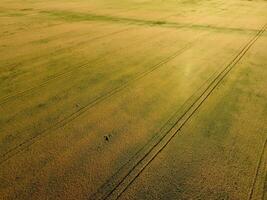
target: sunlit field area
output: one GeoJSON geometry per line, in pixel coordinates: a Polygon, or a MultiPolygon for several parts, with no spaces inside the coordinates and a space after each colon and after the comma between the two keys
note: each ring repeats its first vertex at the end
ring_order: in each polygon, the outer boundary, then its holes
{"type": "Polygon", "coordinates": [[[267,200],[267,0],[81,0],[0,0],[0,200],[96,200],[101,199],[138,200],[214,200],[267,200]]]}

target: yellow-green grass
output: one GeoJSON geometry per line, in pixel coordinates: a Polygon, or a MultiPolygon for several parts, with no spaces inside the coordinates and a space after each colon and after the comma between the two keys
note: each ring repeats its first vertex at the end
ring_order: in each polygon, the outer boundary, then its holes
{"type": "MultiPolygon", "coordinates": [[[[262,27],[267,21],[267,3],[263,1],[243,1],[233,0],[225,2],[217,0],[205,1],[148,1],[128,0],[123,2],[115,0],[86,1],[46,0],[31,1],[3,0],[1,4],[0,24],[2,28],[0,34],[0,195],[4,199],[86,199],[94,193],[122,166],[127,162],[155,135],[171,124],[165,124],[169,119],[173,122],[194,102],[196,93],[204,89],[223,68],[239,53],[241,49],[262,27]]],[[[241,120],[252,122],[258,119],[252,110],[242,116],[237,106],[254,107],[250,101],[238,102],[239,98],[247,95],[235,89],[235,83],[243,84],[240,90],[246,88],[250,91],[254,91],[254,83],[246,79],[259,79],[258,86],[266,85],[264,78],[264,55],[266,48],[266,32],[258,42],[258,55],[251,57],[251,66],[238,65],[232,79],[237,81],[226,84],[229,90],[219,88],[213,104],[207,103],[196,123],[203,127],[199,130],[195,130],[196,125],[190,121],[185,128],[183,136],[189,139],[177,140],[184,145],[171,146],[170,156],[177,156],[177,163],[183,159],[191,159],[191,154],[178,154],[184,148],[191,147],[194,140],[202,140],[202,150],[198,152],[197,145],[193,146],[192,154],[198,155],[206,151],[204,144],[215,145],[215,150],[220,147],[222,133],[230,132],[232,127],[236,129],[233,135],[242,138],[241,146],[255,133],[252,128],[250,133],[239,133],[240,124],[232,121],[232,115],[241,115],[241,120]],[[213,125],[216,118],[222,122],[222,126],[213,125]],[[224,107],[214,105],[221,105],[223,100],[230,104],[224,107]],[[191,131],[197,136],[190,142],[190,135],[191,131]],[[260,69],[254,70],[255,65],[261,65],[260,69]],[[217,144],[210,141],[213,136],[217,144]],[[198,139],[205,133],[205,137],[198,139]]],[[[257,159],[242,163],[237,158],[233,161],[241,165],[233,174],[244,168],[250,170],[247,178],[237,184],[247,184],[252,178],[257,159]]],[[[219,157],[214,164],[205,159],[202,164],[208,168],[207,173],[212,173],[221,162],[219,157]]],[[[230,184],[231,190],[226,194],[235,199],[247,195],[245,185],[239,197],[230,184]]],[[[262,148],[256,145],[252,150],[246,149],[243,157],[248,157],[262,148]]],[[[220,197],[221,192],[217,187],[212,194],[205,193],[207,198],[220,197]]],[[[178,163],[180,167],[173,166],[160,172],[163,174],[184,168],[178,163]]],[[[193,183],[203,181],[202,177],[194,177],[194,163],[191,162],[193,183]]],[[[188,197],[189,186],[180,190],[185,193],[176,193],[177,197],[188,197]]],[[[192,187],[192,198],[196,198],[199,192],[197,186],[192,187]]],[[[130,189],[129,198],[143,194],[130,189]]],[[[232,177],[227,166],[221,166],[225,171],[226,176],[232,177]]],[[[159,192],[163,195],[168,186],[163,186],[159,192]]],[[[264,126],[263,122],[255,125],[255,130],[264,126]]],[[[178,184],[184,184],[183,179],[177,175],[178,184]]],[[[141,184],[147,181],[145,176],[145,181],[137,182],[137,191],[141,184]]],[[[219,183],[228,187],[227,179],[219,183]]],[[[230,138],[222,144],[229,147],[230,138]]],[[[205,180],[212,180],[212,175],[207,175],[205,180]]],[[[267,107],[262,102],[258,109],[267,107]]],[[[173,164],[171,160],[163,160],[168,164],[173,164]]],[[[258,98],[253,93],[250,98],[258,98]]],[[[255,142],[263,142],[255,137],[255,142]]],[[[152,179],[151,191],[155,183],[152,179]]],[[[159,178],[156,172],[152,177],[159,178]]],[[[265,114],[260,120],[267,119],[265,114]]],[[[209,189],[209,184],[202,186],[209,189]]],[[[266,92],[262,96],[266,99],[266,92]]]]}

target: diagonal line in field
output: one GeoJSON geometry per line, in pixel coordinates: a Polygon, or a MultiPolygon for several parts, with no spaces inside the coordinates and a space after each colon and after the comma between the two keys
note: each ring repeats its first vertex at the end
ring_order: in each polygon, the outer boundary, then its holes
{"type": "Polygon", "coordinates": [[[74,120],[94,106],[105,100],[126,88],[131,84],[145,77],[155,71],[181,54],[192,47],[200,38],[201,37],[197,37],[196,39],[190,42],[183,47],[178,50],[171,55],[164,59],[159,62],[145,71],[140,73],[135,77],[127,82],[111,90],[103,95],[96,98],[92,101],[82,107],[81,107],[75,112],[71,114],[65,118],[59,121],[52,126],[47,128],[33,136],[29,138],[13,148],[1,155],[0,161],[0,165],[28,147],[32,145],[46,133],[57,129],[62,127],[74,120]]]}
{"type": "MultiPolygon", "coordinates": [[[[84,67],[93,61],[89,61],[75,68],[71,69],[68,70],[61,73],[59,73],[48,79],[40,84],[33,86],[21,91],[16,92],[7,96],[0,98],[0,105],[4,104],[14,99],[24,95],[28,92],[32,91],[41,87],[42,87],[52,81],[64,76],[65,75],[71,73],[71,72],[83,67],[84,67]]],[[[127,28],[125,29],[124,29],[107,34],[100,36],[95,37],[90,39],[87,41],[86,42],[92,41],[105,38],[113,35],[128,31],[131,28],[127,28]]],[[[53,54],[59,53],[60,51],[70,49],[76,46],[81,45],[79,43],[72,46],[65,48],[61,48],[54,51],[53,54]]],[[[43,57],[45,56],[39,56],[33,59],[38,59],[43,57]]],[[[84,40],[81,44],[85,42],[84,40]]],[[[18,66],[17,64],[16,66],[18,66]]]]}
{"type": "MultiPolygon", "coordinates": [[[[259,176],[261,166],[263,165],[264,161],[264,155],[266,154],[267,146],[267,137],[266,137],[262,147],[262,150],[261,150],[259,159],[256,167],[255,174],[252,181],[252,186],[250,188],[248,199],[249,200],[253,199],[254,192],[258,176],[259,176]]],[[[265,199],[264,197],[263,195],[263,199],[265,199]]]]}
{"type": "Polygon", "coordinates": [[[265,31],[267,26],[267,24],[265,24],[260,31],[249,40],[241,50],[229,63],[211,82],[207,87],[201,94],[178,119],[175,124],[170,127],[163,135],[157,134],[158,137],[156,141],[152,139],[144,146],[125,164],[105,183],[101,186],[97,192],[89,198],[94,200],[101,199],[118,199],[122,194],[134,181],[143,171],[156,157],[169,143],[177,134],[181,129],[191,118],[205,101],[212,93],[236,65],[243,57],[252,46],[265,31]]]}

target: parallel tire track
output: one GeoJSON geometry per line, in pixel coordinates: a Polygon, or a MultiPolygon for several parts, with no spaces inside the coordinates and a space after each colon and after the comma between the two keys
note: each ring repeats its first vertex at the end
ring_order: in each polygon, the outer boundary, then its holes
{"type": "MultiPolygon", "coordinates": [[[[65,76],[66,75],[71,73],[72,72],[85,67],[92,62],[94,62],[101,59],[102,58],[96,58],[96,59],[88,61],[80,65],[75,68],[72,68],[61,73],[59,73],[47,79],[41,83],[25,89],[20,91],[15,92],[9,95],[2,97],[0,97],[0,106],[6,103],[22,96],[30,92],[46,85],[52,81],[65,76]]],[[[88,39],[90,40],[80,42],[77,44],[76,44],[63,48],[56,49],[52,54],[56,54],[61,52],[83,44],[86,42],[94,41],[97,40],[101,39],[114,35],[121,33],[126,32],[134,28],[132,28],[131,26],[131,28],[127,28],[117,31],[92,38],[88,39]]],[[[34,58],[34,60],[37,60],[41,58],[46,57],[42,55],[34,58]]],[[[16,64],[15,67],[19,66],[21,64],[16,64]]],[[[110,54],[106,54],[105,56],[109,55],[110,54]]]]}
{"type": "Polygon", "coordinates": [[[57,122],[52,126],[47,128],[33,136],[29,138],[13,148],[8,151],[1,156],[0,161],[0,165],[2,164],[9,159],[33,144],[45,134],[43,133],[51,132],[49,131],[55,130],[64,126],[70,122],[77,118],[84,113],[94,106],[112,96],[124,89],[128,87],[131,84],[148,75],[154,71],[158,69],[178,56],[193,46],[196,41],[200,38],[196,38],[195,40],[189,43],[182,48],[173,53],[173,54],[162,60],[158,63],[151,67],[149,69],[138,74],[133,78],[127,82],[123,84],[96,98],[92,101],[82,107],[81,107],[75,112],[71,114],[67,117],[57,122]]]}
{"type": "MultiPolygon", "coordinates": [[[[43,82],[37,85],[30,87],[29,87],[24,90],[22,90],[6,96],[4,97],[0,97],[0,105],[2,105],[14,99],[24,95],[28,92],[29,92],[44,86],[50,82],[59,78],[60,77],[64,77],[65,74],[71,73],[71,72],[84,67],[92,62],[96,61],[94,59],[93,61],[89,61],[77,67],[57,74],[52,77],[47,79],[43,82]]],[[[94,37],[89,39],[90,40],[83,41],[76,44],[74,44],[70,46],[56,49],[55,51],[50,54],[54,54],[53,55],[72,48],[75,47],[82,45],[86,42],[94,41],[97,40],[105,38],[121,33],[126,32],[134,28],[131,27],[130,28],[126,28],[118,31],[116,31],[106,34],[99,36],[94,37]]],[[[35,60],[37,60],[46,56],[41,55],[33,58],[35,60]]],[[[15,67],[19,66],[21,64],[16,64],[15,67]]],[[[172,15],[165,17],[164,19],[169,17],[172,15]]]]}
{"type": "Polygon", "coordinates": [[[249,40],[241,50],[229,63],[208,85],[204,91],[201,94],[188,108],[179,118],[174,125],[171,126],[163,135],[159,135],[156,139],[151,141],[144,146],[141,151],[136,154],[121,168],[103,185],[99,189],[99,190],[89,198],[93,200],[102,199],[118,199],[121,195],[134,181],[143,171],[155,158],[170,142],[180,131],[181,129],[190,119],[199,108],[218,86],[236,65],[243,57],[251,47],[266,30],[267,24],[265,24],[260,31],[249,40]]]}
{"type": "MultiPolygon", "coordinates": [[[[0,99],[0,105],[4,104],[14,99],[22,96],[29,92],[30,92],[44,86],[52,81],[64,76],[78,69],[85,67],[92,62],[96,61],[95,60],[91,60],[89,61],[84,63],[80,65],[75,68],[72,68],[61,73],[59,73],[50,78],[46,79],[45,81],[40,84],[30,87],[26,88],[25,90],[19,91],[1,98],[0,99]]],[[[107,34],[100,36],[92,38],[85,42],[88,42],[100,39],[107,37],[124,32],[125,32],[131,29],[129,28],[113,32],[109,34],[107,34]]],[[[68,48],[73,48],[74,46],[79,45],[79,43],[72,46],[64,48],[57,49],[57,50],[53,52],[53,54],[57,53],[63,50],[70,49],[68,48]]],[[[38,59],[44,56],[39,56],[41,57],[35,58],[38,59]]],[[[84,41],[83,42],[84,44],[84,41]]]]}

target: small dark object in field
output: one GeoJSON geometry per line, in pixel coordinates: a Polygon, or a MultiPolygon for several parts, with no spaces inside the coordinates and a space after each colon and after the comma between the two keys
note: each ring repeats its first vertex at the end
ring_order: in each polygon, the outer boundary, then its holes
{"type": "Polygon", "coordinates": [[[109,135],[105,135],[104,138],[106,141],[109,141],[111,137],[110,133],[109,135]]]}

